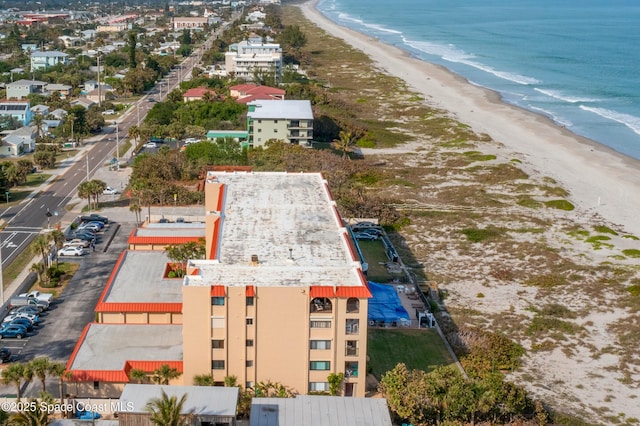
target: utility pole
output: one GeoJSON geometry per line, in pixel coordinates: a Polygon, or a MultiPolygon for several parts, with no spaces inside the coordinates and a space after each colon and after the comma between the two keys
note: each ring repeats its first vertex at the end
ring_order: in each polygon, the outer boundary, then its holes
{"type": "Polygon", "coordinates": [[[98,74],[97,72],[98,80],[98,104],[100,108],[101,106],[101,92],[100,73],[100,52],[98,52],[97,58],[97,62],[98,74]]]}
{"type": "Polygon", "coordinates": [[[116,123],[116,161],[117,159],[116,167],[116,171],[119,171],[119,126],[117,121],[116,123]]]}
{"type": "Polygon", "coordinates": [[[139,100],[136,106],[137,116],[137,125],[139,129],[140,123],[140,112],[139,114],[140,108],[140,103],[139,100]]]}
{"type": "Polygon", "coordinates": [[[0,306],[4,305],[4,300],[5,302],[4,295],[4,285],[3,276],[2,255],[2,245],[0,241],[0,306]]]}

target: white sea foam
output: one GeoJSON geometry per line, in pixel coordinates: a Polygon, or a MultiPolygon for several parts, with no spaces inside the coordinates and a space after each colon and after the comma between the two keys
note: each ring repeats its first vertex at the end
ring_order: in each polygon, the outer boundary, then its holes
{"type": "Polygon", "coordinates": [[[534,90],[538,92],[553,98],[556,99],[571,103],[591,103],[601,101],[595,98],[581,97],[576,97],[567,95],[559,91],[546,89],[534,88],[534,90]]]}
{"type": "Polygon", "coordinates": [[[534,78],[504,71],[500,71],[488,66],[472,60],[475,56],[457,48],[453,45],[447,45],[423,41],[414,41],[403,38],[404,43],[413,48],[428,54],[438,56],[447,61],[457,63],[461,63],[493,75],[499,78],[523,85],[537,84],[541,82],[534,78]]]}
{"type": "Polygon", "coordinates": [[[557,115],[552,111],[546,110],[542,108],[531,105],[529,104],[527,108],[533,111],[541,113],[551,119],[556,123],[565,127],[570,127],[574,124],[572,122],[557,115]]]}
{"type": "Polygon", "coordinates": [[[635,133],[640,135],[640,117],[633,116],[628,114],[618,112],[602,108],[588,107],[589,106],[580,105],[581,109],[594,113],[602,117],[619,123],[624,125],[630,129],[635,133]]]}
{"type": "Polygon", "coordinates": [[[403,34],[399,31],[384,27],[381,25],[368,23],[358,18],[352,17],[351,15],[344,13],[338,13],[338,17],[341,21],[345,21],[355,23],[366,28],[372,29],[380,32],[384,32],[392,34],[403,34]]]}

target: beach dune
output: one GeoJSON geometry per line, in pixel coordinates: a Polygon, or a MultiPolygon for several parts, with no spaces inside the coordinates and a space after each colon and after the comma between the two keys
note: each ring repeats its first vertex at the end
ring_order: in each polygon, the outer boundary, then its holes
{"type": "Polygon", "coordinates": [[[453,118],[468,125],[477,133],[486,133],[494,140],[504,145],[506,151],[521,155],[524,159],[521,168],[528,173],[551,177],[570,193],[569,198],[581,213],[598,216],[632,234],[640,237],[640,223],[637,219],[640,208],[640,161],[625,156],[603,145],[579,136],[556,124],[546,117],[502,102],[499,94],[475,85],[439,66],[411,57],[408,53],[397,48],[380,42],[373,38],[337,25],[317,11],[315,0],[300,5],[306,17],[328,33],[343,40],[367,55],[383,70],[402,79],[413,89],[424,96],[427,103],[431,106],[449,111],[453,118]]]}

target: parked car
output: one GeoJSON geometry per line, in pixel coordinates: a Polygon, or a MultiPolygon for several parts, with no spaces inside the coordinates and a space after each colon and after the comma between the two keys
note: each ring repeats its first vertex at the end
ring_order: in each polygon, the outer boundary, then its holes
{"type": "Polygon", "coordinates": [[[26,307],[32,310],[36,310],[38,313],[49,309],[49,304],[47,301],[30,298],[23,296],[18,296],[12,297],[9,301],[12,308],[17,308],[26,307]]]}
{"type": "Polygon", "coordinates": [[[91,243],[88,241],[80,239],[71,239],[63,244],[63,247],[73,246],[77,246],[85,248],[89,247],[91,243]]]}
{"type": "Polygon", "coordinates": [[[353,231],[357,233],[366,233],[374,236],[378,238],[382,236],[382,231],[378,230],[380,229],[372,228],[365,228],[363,229],[358,230],[354,229],[353,231]]]}
{"type": "Polygon", "coordinates": [[[91,213],[93,214],[85,215],[81,216],[80,219],[83,222],[99,221],[105,223],[105,224],[109,222],[108,218],[95,213],[91,213]]]}
{"type": "Polygon", "coordinates": [[[39,321],[39,316],[36,314],[32,314],[24,312],[20,312],[12,311],[3,319],[3,323],[7,323],[12,321],[13,319],[20,318],[26,318],[30,320],[33,324],[37,324],[39,321]]]}
{"type": "Polygon", "coordinates": [[[363,240],[374,241],[378,239],[378,237],[368,233],[364,233],[360,232],[361,233],[355,233],[353,234],[355,239],[358,240],[363,240]]]}
{"type": "Polygon", "coordinates": [[[5,347],[1,347],[3,348],[0,348],[0,363],[6,363],[11,361],[12,359],[12,353],[10,349],[5,347]]]}
{"type": "Polygon", "coordinates": [[[98,232],[102,229],[100,226],[93,223],[87,223],[82,225],[77,228],[77,231],[89,231],[94,233],[94,234],[98,232]]]}
{"type": "Polygon", "coordinates": [[[85,233],[81,231],[74,233],[70,236],[74,239],[81,239],[85,241],[87,241],[91,244],[96,242],[96,238],[94,234],[85,233]]]}
{"type": "Polygon", "coordinates": [[[20,339],[27,336],[27,331],[23,326],[16,325],[3,324],[0,328],[0,338],[16,338],[20,339]]]}
{"type": "Polygon", "coordinates": [[[26,297],[44,301],[50,304],[52,303],[53,299],[53,294],[49,293],[43,293],[39,291],[35,290],[28,293],[22,293],[18,295],[21,297],[26,297]]]}
{"type": "Polygon", "coordinates": [[[18,325],[23,327],[29,332],[33,331],[34,325],[31,321],[26,318],[16,318],[6,324],[13,325],[18,325]]]}
{"type": "Polygon", "coordinates": [[[143,145],[144,148],[157,148],[157,144],[154,142],[148,142],[143,145]]]}
{"type": "Polygon", "coordinates": [[[72,246],[70,247],[63,248],[57,251],[59,256],[81,256],[85,254],[84,249],[77,247],[72,246]]]}
{"type": "Polygon", "coordinates": [[[372,222],[366,221],[361,221],[363,222],[359,222],[353,225],[352,228],[374,228],[379,226],[379,225],[372,222]]]}
{"type": "Polygon", "coordinates": [[[12,308],[13,309],[9,312],[12,313],[25,313],[35,315],[39,315],[40,311],[37,306],[33,306],[29,305],[27,306],[20,306],[12,308]]]}
{"type": "Polygon", "coordinates": [[[148,98],[148,102],[156,102],[156,101],[153,97],[149,97],[151,98],[148,98]]]}
{"type": "Polygon", "coordinates": [[[111,187],[107,187],[107,188],[103,190],[103,195],[115,195],[120,194],[120,191],[117,190],[111,187]]]}
{"type": "Polygon", "coordinates": [[[93,225],[97,225],[100,229],[102,229],[106,226],[105,225],[103,222],[97,221],[89,221],[91,222],[86,222],[83,224],[89,225],[89,224],[93,225]]]}
{"type": "Polygon", "coordinates": [[[114,115],[115,113],[116,112],[112,109],[109,109],[104,111],[103,110],[102,115],[114,115]]]}

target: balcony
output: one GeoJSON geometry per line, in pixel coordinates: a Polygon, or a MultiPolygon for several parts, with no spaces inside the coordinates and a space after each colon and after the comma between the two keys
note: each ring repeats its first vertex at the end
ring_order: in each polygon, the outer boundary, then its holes
{"type": "Polygon", "coordinates": [[[331,301],[327,298],[315,298],[311,300],[310,307],[310,313],[332,313],[332,305],[331,301]]]}
{"type": "Polygon", "coordinates": [[[359,348],[355,347],[351,347],[347,346],[345,349],[345,356],[359,356],[359,348]]]}
{"type": "Polygon", "coordinates": [[[356,378],[358,377],[358,362],[345,362],[345,371],[344,375],[346,379],[351,377],[356,378]]]}

